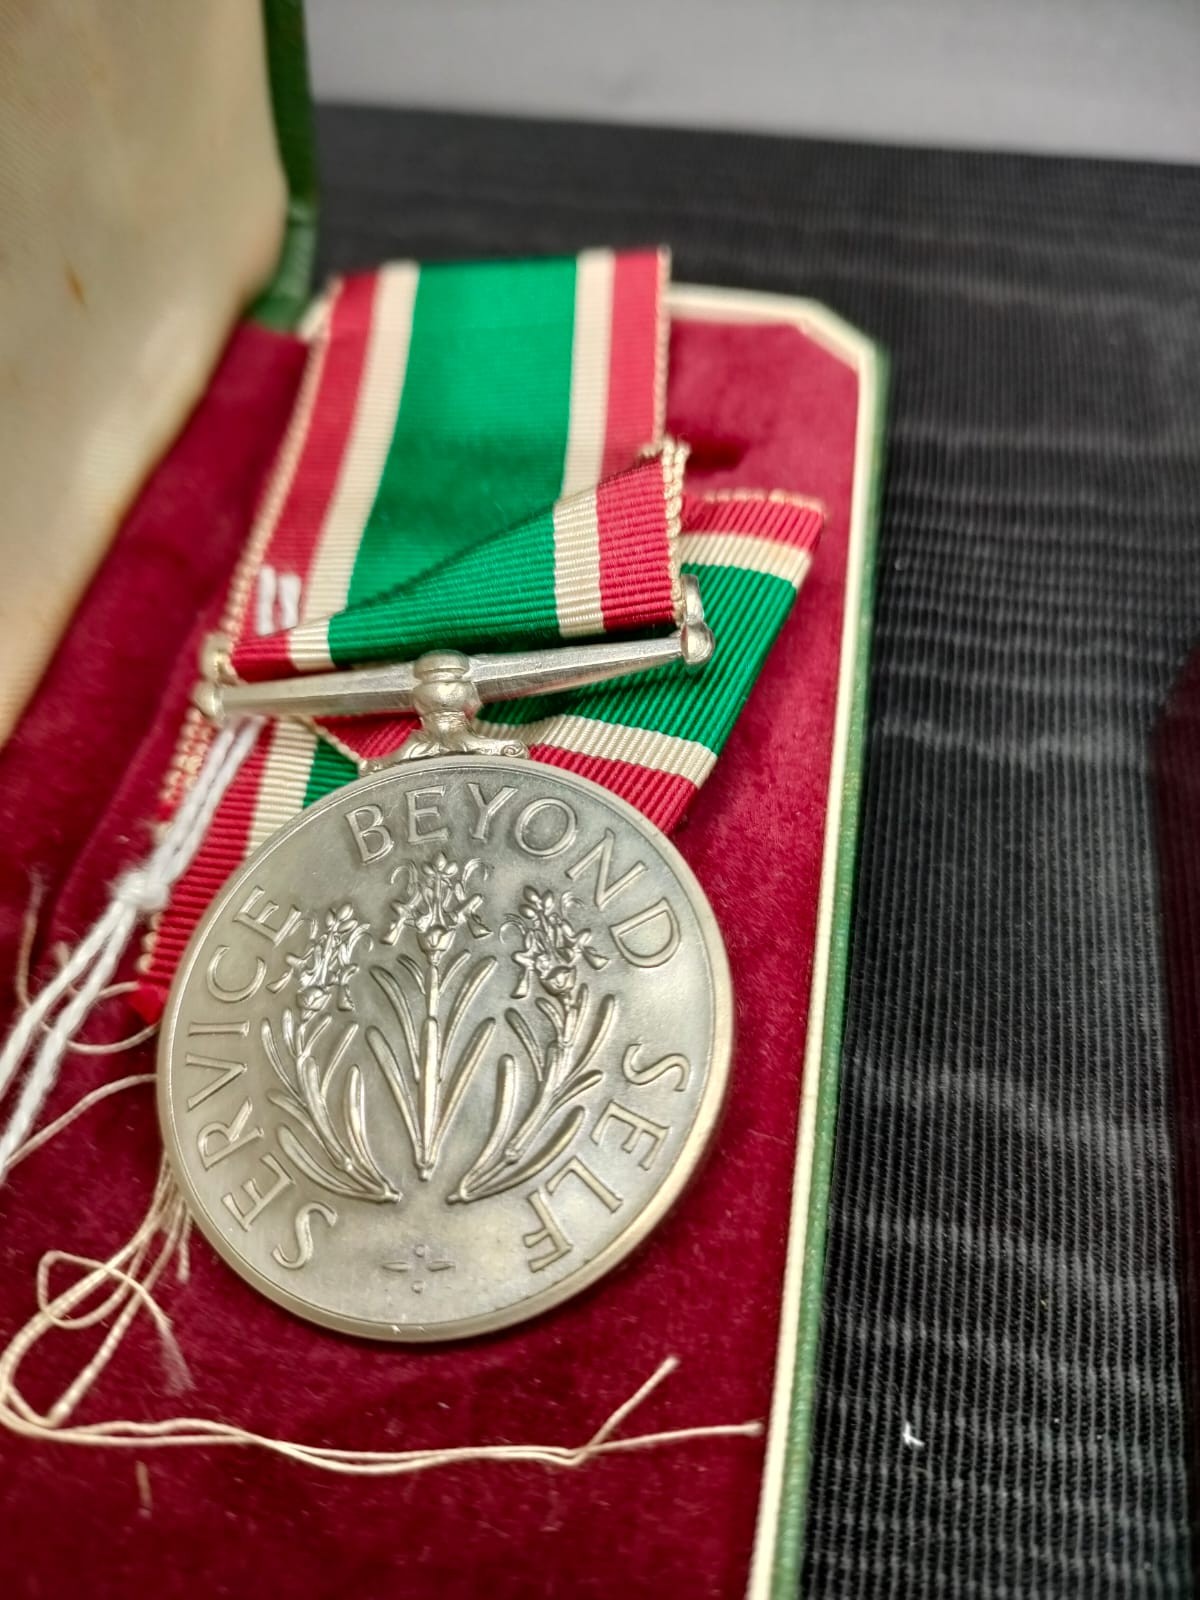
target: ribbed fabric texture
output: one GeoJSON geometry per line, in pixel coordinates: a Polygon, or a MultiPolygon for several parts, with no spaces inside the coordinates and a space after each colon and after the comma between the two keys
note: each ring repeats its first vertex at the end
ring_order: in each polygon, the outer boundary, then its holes
{"type": "Polygon", "coordinates": [[[1168,1066],[1148,778],[1149,729],[1178,662],[1200,626],[1200,173],[1147,166],[905,152],[749,139],[331,110],[323,115],[325,266],[343,268],[390,256],[574,250],[593,241],[668,241],[677,279],[812,294],[890,347],[893,379],[865,812],[835,1185],[806,1580],[812,1596],[1153,1596],[1189,1592],[1168,1066]]]}

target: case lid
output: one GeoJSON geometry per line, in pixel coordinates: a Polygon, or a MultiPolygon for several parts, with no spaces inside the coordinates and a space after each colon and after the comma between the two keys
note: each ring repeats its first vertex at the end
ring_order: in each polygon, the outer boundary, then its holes
{"type": "Polygon", "coordinates": [[[241,0],[125,0],[121,6],[79,8],[33,0],[0,0],[0,189],[6,223],[0,265],[0,480],[5,488],[0,543],[0,740],[7,736],[135,492],[203,390],[234,319],[272,276],[285,235],[289,193],[274,130],[263,12],[241,0]]]}

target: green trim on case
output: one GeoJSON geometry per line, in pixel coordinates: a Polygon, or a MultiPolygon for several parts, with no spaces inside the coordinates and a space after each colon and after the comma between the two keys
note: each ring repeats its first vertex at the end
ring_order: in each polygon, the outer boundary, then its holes
{"type": "Polygon", "coordinates": [[[273,277],[250,309],[250,316],[259,323],[285,332],[295,326],[309,302],[316,245],[317,202],[318,182],[302,0],[262,0],[270,92],[279,151],[287,182],[288,200],[285,236],[273,277]]]}
{"type": "Polygon", "coordinates": [[[854,683],[841,800],[841,822],[837,851],[829,962],[797,1340],[782,1493],[770,1585],[771,1600],[794,1600],[799,1593],[807,1522],[807,1494],[811,1467],[813,1411],[820,1343],[828,1217],[838,1107],[852,915],[857,864],[873,622],[879,517],[884,466],[884,438],[889,370],[887,357],[875,348],[877,394],[873,431],[873,468],[857,631],[854,683]]]}

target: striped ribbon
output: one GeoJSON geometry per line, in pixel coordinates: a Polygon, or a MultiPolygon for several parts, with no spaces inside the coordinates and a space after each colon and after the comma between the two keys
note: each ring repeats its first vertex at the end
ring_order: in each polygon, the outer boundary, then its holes
{"type": "MultiPolygon", "coordinates": [[[[624,631],[653,632],[679,621],[682,571],[696,574],[718,649],[698,677],[677,666],[556,697],[489,707],[481,719],[497,730],[519,727],[535,758],[579,772],[623,795],[665,830],[674,824],[709,771],[807,571],[823,518],[812,502],[766,491],[691,492],[684,484],[685,448],[664,437],[666,373],[665,253],[596,250],[571,259],[437,266],[398,264],[336,284],[313,318],[310,357],[293,418],[231,592],[225,624],[240,677],[265,678],[417,654],[429,648],[517,648],[624,631]]],[[[357,775],[362,762],[398,750],[415,724],[403,716],[271,723],[225,797],[202,848],[151,933],[142,960],[145,1007],[160,1005],[193,927],[230,873],[301,808],[357,775]]],[[[212,733],[197,714],[186,725],[162,805],[171,815],[203,758],[212,733]]]]}

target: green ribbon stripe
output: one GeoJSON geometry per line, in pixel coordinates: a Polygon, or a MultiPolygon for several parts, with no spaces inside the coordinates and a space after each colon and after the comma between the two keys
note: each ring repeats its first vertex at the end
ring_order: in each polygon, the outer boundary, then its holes
{"type": "Polygon", "coordinates": [[[713,658],[700,672],[690,671],[679,663],[558,696],[539,697],[486,707],[479,720],[498,724],[525,724],[562,712],[607,723],[625,725],[691,740],[719,752],[748,696],[767,653],[795,600],[795,589],[786,579],[744,568],[684,563],[682,570],[698,577],[706,617],[717,643],[713,658]]]}
{"type": "MultiPolygon", "coordinates": [[[[419,649],[431,628],[465,648],[504,644],[506,621],[519,616],[523,630],[545,623],[547,643],[557,637],[552,506],[560,494],[568,435],[577,265],[571,258],[470,265],[422,266],[414,303],[406,372],[389,452],[351,574],[347,609],[329,620],[329,652],[338,663],[362,661],[403,648],[397,616],[419,649]],[[489,549],[479,563],[452,560],[485,541],[489,549]]],[[[305,797],[306,806],[355,775],[353,763],[322,743],[315,757],[305,797]]]]}
{"type": "Polygon", "coordinates": [[[456,648],[469,651],[504,648],[517,638],[530,647],[561,643],[554,585],[555,548],[553,510],[551,506],[388,592],[330,619],[327,635],[331,657],[338,666],[419,654],[450,639],[456,648]]]}
{"type": "MultiPolygon", "coordinates": [[[[405,378],[390,449],[355,564],[347,600],[351,607],[407,582],[501,528],[509,527],[551,505],[560,494],[568,432],[577,269],[573,258],[511,263],[422,267],[418,281],[405,378]]],[[[525,582],[554,593],[553,544],[526,551],[525,582]]]]}

